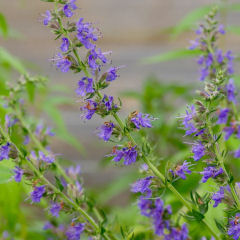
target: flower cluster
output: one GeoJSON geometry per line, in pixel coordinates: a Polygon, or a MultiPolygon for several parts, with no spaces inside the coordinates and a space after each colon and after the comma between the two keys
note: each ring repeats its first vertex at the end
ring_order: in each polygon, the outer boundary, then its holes
{"type": "Polygon", "coordinates": [[[170,219],[172,212],[171,206],[169,205],[165,207],[163,200],[159,198],[153,199],[153,193],[150,187],[151,187],[153,176],[149,176],[139,180],[132,185],[131,191],[135,193],[142,193],[138,200],[138,206],[141,212],[141,214],[151,219],[155,230],[155,234],[162,237],[162,239],[169,240],[173,239],[182,240],[188,240],[188,229],[185,223],[180,227],[174,227],[171,222],[170,219]]]}

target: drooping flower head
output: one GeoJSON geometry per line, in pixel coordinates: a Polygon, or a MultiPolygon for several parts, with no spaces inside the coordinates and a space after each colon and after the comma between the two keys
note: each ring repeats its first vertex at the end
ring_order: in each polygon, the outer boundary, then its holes
{"type": "Polygon", "coordinates": [[[0,161],[4,160],[4,159],[8,160],[9,159],[10,147],[10,143],[6,143],[6,144],[1,146],[0,149],[0,161]]]}
{"type": "Polygon", "coordinates": [[[136,148],[136,146],[132,147],[130,146],[128,147],[124,147],[126,148],[119,149],[116,147],[113,148],[113,154],[112,152],[111,156],[114,156],[113,161],[117,162],[121,161],[122,158],[124,158],[124,165],[132,165],[130,164],[135,163],[138,155],[136,148]]]}
{"type": "Polygon", "coordinates": [[[113,130],[115,126],[112,122],[106,122],[99,128],[99,132],[98,134],[99,138],[103,139],[105,141],[109,141],[109,139],[110,139],[113,132],[113,130]]]}
{"type": "Polygon", "coordinates": [[[201,159],[205,154],[205,148],[203,144],[199,141],[200,142],[198,142],[194,144],[193,143],[192,150],[192,151],[194,155],[193,157],[195,161],[197,161],[201,159]]]}
{"type": "Polygon", "coordinates": [[[70,42],[69,42],[68,38],[62,38],[62,44],[60,48],[62,52],[67,52],[69,49],[70,42]]]}
{"type": "Polygon", "coordinates": [[[216,202],[214,204],[213,206],[214,208],[218,206],[222,201],[224,198],[224,187],[221,186],[218,192],[215,192],[212,196],[212,200],[216,202]]]}
{"type": "Polygon", "coordinates": [[[151,196],[152,192],[150,188],[150,184],[151,186],[153,176],[148,176],[148,177],[140,179],[133,184],[132,185],[131,191],[135,193],[141,192],[139,193],[146,194],[147,196],[151,196]]]}
{"type": "Polygon", "coordinates": [[[31,198],[33,203],[39,203],[41,199],[42,198],[44,193],[45,193],[45,185],[41,185],[43,186],[35,186],[33,191],[31,193],[31,198]]]}
{"type": "Polygon", "coordinates": [[[55,159],[54,155],[50,154],[49,155],[45,155],[42,151],[39,151],[39,160],[40,160],[49,164],[52,164],[55,160],[55,159]]]}
{"type": "Polygon", "coordinates": [[[22,177],[24,172],[20,167],[16,167],[13,169],[14,175],[15,173],[14,178],[16,182],[21,182],[22,177]]]}
{"type": "Polygon", "coordinates": [[[185,180],[186,178],[186,174],[191,174],[191,170],[189,169],[190,165],[190,163],[186,161],[184,161],[182,165],[176,165],[178,166],[174,169],[176,170],[170,170],[170,171],[174,176],[178,176],[183,179],[185,180]]]}
{"type": "Polygon", "coordinates": [[[78,83],[78,88],[76,89],[76,93],[80,96],[86,96],[86,94],[93,93],[94,93],[93,83],[93,79],[91,78],[83,77],[78,83]]]}
{"type": "Polygon", "coordinates": [[[113,81],[118,77],[117,72],[118,68],[114,67],[111,67],[107,72],[106,81],[108,82],[112,82],[113,81]]]}
{"type": "Polygon", "coordinates": [[[71,166],[68,168],[66,170],[67,175],[73,179],[74,179],[76,180],[78,176],[79,174],[80,176],[81,170],[81,166],[79,165],[75,165],[77,166],[71,166]]]}
{"type": "Polygon", "coordinates": [[[151,116],[147,114],[137,113],[138,112],[134,113],[131,119],[131,122],[134,123],[135,127],[138,129],[142,128],[140,127],[147,128],[151,128],[152,126],[151,121],[153,120],[151,116]]]}
{"type": "Polygon", "coordinates": [[[221,168],[217,169],[217,168],[213,166],[209,166],[203,169],[205,170],[199,173],[203,175],[201,182],[202,181],[203,183],[208,182],[206,181],[210,178],[215,178],[224,173],[223,169],[221,168]]]}
{"type": "Polygon", "coordinates": [[[61,53],[58,53],[56,57],[57,58],[54,58],[55,63],[56,61],[56,67],[62,71],[64,73],[68,72],[72,64],[68,59],[65,55],[64,57],[61,53]]]}
{"type": "Polygon", "coordinates": [[[44,15],[43,13],[44,20],[43,18],[43,23],[46,27],[48,25],[52,18],[51,13],[48,9],[45,13],[44,15]]]}
{"type": "Polygon", "coordinates": [[[96,111],[97,109],[97,105],[98,105],[97,103],[90,99],[88,100],[86,100],[86,104],[82,107],[79,109],[81,110],[83,114],[85,119],[90,120],[96,111]]]}
{"type": "Polygon", "coordinates": [[[64,11],[65,16],[69,18],[73,16],[73,10],[76,10],[77,8],[77,6],[75,4],[76,0],[71,0],[66,4],[65,4],[63,8],[63,13],[64,11]]]}
{"type": "Polygon", "coordinates": [[[186,135],[190,135],[196,132],[197,130],[192,121],[194,117],[196,114],[195,106],[193,105],[189,106],[187,106],[186,115],[182,116],[183,120],[182,123],[184,127],[184,128],[186,131],[186,135]]]}
{"type": "Polygon", "coordinates": [[[228,100],[231,102],[236,103],[235,94],[235,89],[234,80],[232,79],[231,78],[226,86],[228,100]]]}
{"type": "Polygon", "coordinates": [[[231,219],[228,230],[228,235],[232,237],[234,240],[238,240],[240,236],[240,213],[237,213],[233,219],[232,217],[232,221],[231,219]]]}
{"type": "Polygon", "coordinates": [[[227,108],[223,108],[225,109],[221,109],[218,115],[218,119],[217,124],[226,124],[226,123],[228,119],[228,114],[230,110],[227,108]]]}
{"type": "Polygon", "coordinates": [[[53,203],[51,206],[49,212],[50,210],[51,215],[55,217],[59,217],[59,212],[61,209],[61,204],[57,203],[53,203]]]}
{"type": "Polygon", "coordinates": [[[85,226],[85,224],[83,223],[76,223],[78,224],[72,223],[72,227],[71,225],[66,232],[67,240],[80,240],[81,234],[83,233],[85,226]]]}

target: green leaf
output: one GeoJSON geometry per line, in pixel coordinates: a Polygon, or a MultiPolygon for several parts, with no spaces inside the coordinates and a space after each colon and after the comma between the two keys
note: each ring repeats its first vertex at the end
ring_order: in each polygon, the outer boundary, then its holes
{"type": "Polygon", "coordinates": [[[229,4],[225,7],[228,9],[234,11],[240,11],[240,4],[239,3],[235,3],[233,4],[229,4]]]}
{"type": "Polygon", "coordinates": [[[0,162],[0,184],[3,184],[8,182],[12,176],[13,175],[12,168],[15,166],[10,162],[12,161],[7,160],[0,162]]]}
{"type": "Polygon", "coordinates": [[[240,26],[238,26],[230,25],[232,26],[228,26],[227,29],[228,32],[233,33],[239,35],[240,35],[240,26]]]}
{"type": "Polygon", "coordinates": [[[141,62],[148,64],[162,62],[172,61],[173,60],[185,58],[189,57],[189,58],[197,56],[201,54],[201,51],[199,50],[180,49],[179,49],[177,50],[171,51],[158,55],[143,59],[143,61],[141,62]]]}
{"type": "Polygon", "coordinates": [[[35,87],[34,83],[31,82],[27,82],[26,87],[28,95],[30,102],[34,102],[35,92],[35,87]]]}
{"type": "Polygon", "coordinates": [[[81,152],[82,154],[84,151],[84,150],[83,146],[79,143],[78,139],[68,132],[61,114],[56,105],[62,101],[60,98],[54,98],[56,99],[51,99],[52,101],[49,99],[45,102],[43,108],[46,113],[51,117],[56,126],[57,137],[58,137],[65,142],[71,145],[81,152]]]}
{"type": "Polygon", "coordinates": [[[8,51],[1,47],[0,48],[0,64],[1,62],[6,63],[8,64],[17,71],[22,74],[26,74],[26,71],[24,66],[19,59],[10,54],[8,51]]]}
{"type": "Polygon", "coordinates": [[[4,35],[3,36],[3,37],[7,37],[8,35],[8,25],[6,20],[3,14],[1,12],[0,15],[0,34],[4,35]]]}
{"type": "Polygon", "coordinates": [[[56,175],[55,177],[56,183],[58,187],[61,192],[64,190],[64,186],[62,184],[60,180],[56,175]]]}
{"type": "Polygon", "coordinates": [[[47,2],[54,2],[56,0],[42,0],[40,1],[47,2]]]}
{"type": "Polygon", "coordinates": [[[206,14],[208,14],[211,9],[212,9],[213,5],[205,5],[205,6],[198,8],[189,13],[173,28],[172,32],[172,36],[175,37],[182,33],[183,32],[189,30],[195,25],[196,25],[197,21],[198,21],[203,18],[206,14]]]}

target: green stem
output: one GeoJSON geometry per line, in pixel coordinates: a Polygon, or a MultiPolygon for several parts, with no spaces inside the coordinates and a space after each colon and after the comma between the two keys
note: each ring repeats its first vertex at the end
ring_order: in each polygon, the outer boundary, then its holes
{"type": "MultiPolygon", "coordinates": [[[[29,128],[21,114],[16,114],[16,116],[19,120],[23,126],[27,131],[30,137],[33,141],[36,146],[46,155],[48,155],[49,154],[45,147],[42,144],[38,139],[32,132],[29,128]]],[[[64,178],[67,182],[73,185],[75,185],[74,181],[68,176],[64,170],[56,160],[54,163],[58,170],[58,171],[64,178]]],[[[94,206],[93,211],[98,220],[101,222],[103,221],[103,219],[100,214],[97,208],[95,208],[94,206]]],[[[114,237],[111,238],[115,239],[114,237]]]]}
{"type": "MultiPolygon", "coordinates": [[[[228,179],[229,184],[231,191],[233,197],[237,205],[238,209],[240,209],[240,202],[239,198],[236,193],[235,189],[232,183],[230,183],[231,180],[225,167],[224,160],[219,151],[218,146],[217,148],[216,143],[214,143],[214,151],[220,164],[220,165],[225,173],[228,179]]],[[[207,122],[207,126],[212,139],[213,139],[213,135],[214,136],[212,128],[210,123],[208,119],[207,122]]]]}
{"type": "Polygon", "coordinates": [[[24,162],[29,166],[32,171],[36,173],[36,174],[42,181],[44,183],[50,187],[55,193],[60,195],[63,199],[83,216],[84,216],[86,220],[88,220],[90,224],[94,227],[97,232],[99,232],[99,228],[97,224],[92,217],[85,212],[85,211],[69,198],[62,192],[58,189],[46,178],[42,174],[33,164],[32,162],[26,159],[22,153],[15,144],[11,141],[10,137],[6,134],[2,128],[1,126],[0,128],[0,132],[3,137],[4,137],[6,141],[13,145],[18,153],[20,158],[26,161],[24,162]]]}
{"type": "MultiPolygon", "coordinates": [[[[193,209],[192,205],[183,197],[171,183],[167,182],[165,177],[164,176],[151,162],[145,155],[142,155],[144,161],[158,178],[160,178],[165,185],[165,186],[169,188],[169,189],[179,200],[185,206],[186,206],[189,211],[192,211],[193,209]]],[[[209,223],[208,224],[204,218],[202,221],[202,222],[207,228],[215,238],[220,240],[220,238],[217,233],[215,233],[214,229],[211,227],[209,223]]],[[[112,115],[114,118],[118,123],[123,132],[124,132],[124,125],[122,121],[116,113],[112,113],[112,115]]],[[[125,134],[134,145],[137,145],[136,141],[133,138],[129,132],[125,133],[125,134]]]]}
{"type": "MultiPolygon", "coordinates": [[[[145,155],[142,155],[144,161],[158,178],[160,178],[163,183],[164,183],[166,187],[168,187],[171,192],[175,195],[184,206],[186,206],[189,211],[192,211],[193,209],[192,205],[186,200],[184,198],[171,183],[167,183],[167,182],[163,174],[153,165],[149,159],[147,159],[145,155]]],[[[112,113],[113,118],[116,120],[120,127],[122,131],[134,145],[138,145],[137,144],[132,136],[129,132],[125,132],[124,129],[124,125],[122,121],[119,117],[117,113],[112,113]]],[[[202,222],[211,233],[216,239],[220,240],[220,238],[217,233],[215,233],[214,229],[204,220],[202,222]]],[[[101,100],[103,97],[101,93],[96,89],[96,93],[101,100]]],[[[82,63],[82,62],[77,52],[73,53],[75,54],[79,57],[76,58],[79,59],[79,64],[82,63]]],[[[89,72],[88,75],[86,76],[89,76],[89,72]]]]}

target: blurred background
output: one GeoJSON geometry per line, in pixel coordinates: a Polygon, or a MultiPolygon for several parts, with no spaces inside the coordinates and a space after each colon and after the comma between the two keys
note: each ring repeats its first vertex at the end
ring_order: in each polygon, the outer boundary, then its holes
{"type": "MultiPolygon", "coordinates": [[[[238,56],[240,49],[240,14],[239,0],[200,0],[196,1],[188,0],[150,0],[146,1],[140,0],[123,1],[113,0],[77,0],[77,5],[81,8],[77,14],[94,23],[100,30],[103,36],[99,44],[104,51],[112,51],[111,57],[114,66],[126,66],[120,70],[120,76],[107,91],[114,96],[118,95],[123,97],[123,108],[121,113],[123,117],[135,110],[139,110],[150,113],[159,119],[155,123],[156,128],[150,132],[152,142],[156,145],[157,153],[166,159],[174,161],[182,160],[187,153],[187,148],[182,139],[183,134],[176,119],[177,114],[182,113],[187,102],[191,101],[195,89],[202,86],[199,80],[199,70],[195,60],[196,56],[188,51],[189,41],[195,38],[194,32],[200,19],[215,5],[220,5],[220,19],[227,27],[228,33],[220,42],[224,49],[230,48],[238,56]]],[[[57,70],[50,60],[58,52],[59,42],[55,41],[48,28],[43,26],[41,14],[51,7],[51,4],[35,0],[0,0],[0,13],[4,15],[9,27],[7,36],[0,37],[0,46],[19,59],[24,66],[33,73],[39,73],[49,78],[49,93],[51,101],[36,104],[43,105],[44,113],[37,116],[63,133],[53,141],[52,146],[54,152],[61,154],[63,158],[81,165],[84,178],[85,186],[103,191],[97,198],[104,203],[110,202],[117,206],[125,206],[129,198],[129,185],[137,177],[136,170],[116,167],[101,159],[111,151],[111,144],[102,143],[96,136],[95,132],[97,127],[102,123],[101,119],[94,119],[84,124],[80,118],[80,114],[76,96],[74,92],[77,86],[78,77],[70,73],[64,74],[57,70]],[[52,99],[66,99],[57,101],[52,99]],[[123,179],[120,184],[118,179],[123,179]]],[[[239,79],[237,70],[235,79],[239,79]]],[[[9,73],[14,77],[14,73],[9,73]]]]}
{"type": "MultiPolygon", "coordinates": [[[[158,62],[151,64],[144,64],[143,59],[173,50],[187,48],[190,40],[195,37],[191,31],[171,36],[171,29],[182,20],[188,14],[211,4],[217,4],[223,2],[227,4],[233,4],[239,2],[236,0],[228,1],[201,0],[197,1],[185,0],[181,1],[175,0],[164,1],[160,0],[150,0],[146,1],[140,0],[123,1],[113,0],[82,0],[77,2],[80,7],[79,15],[94,23],[101,30],[103,37],[100,42],[102,49],[113,52],[111,56],[114,66],[124,65],[120,72],[120,78],[111,85],[112,95],[121,94],[126,91],[141,91],[145,81],[151,76],[164,83],[191,84],[198,83],[198,66],[192,58],[177,60],[170,62],[158,62]]],[[[66,85],[69,91],[61,93],[69,96],[73,102],[77,100],[73,91],[76,87],[77,77],[70,74],[63,74],[54,67],[50,60],[56,53],[59,46],[48,29],[43,26],[41,14],[45,12],[51,4],[39,1],[21,0],[14,0],[8,1],[0,0],[0,8],[12,30],[13,37],[6,39],[0,39],[1,45],[25,62],[32,71],[48,76],[52,85],[66,85]]],[[[88,183],[97,184],[110,179],[111,171],[107,174],[97,171],[100,156],[104,156],[108,151],[107,146],[96,139],[94,131],[100,122],[94,120],[84,124],[80,120],[77,103],[61,109],[68,130],[77,137],[85,148],[85,155],[79,155],[79,152],[60,142],[54,143],[55,152],[63,153],[69,160],[80,161],[85,173],[89,175],[88,183]]],[[[139,109],[139,102],[132,98],[127,98],[127,104],[124,100],[123,114],[139,109]]],[[[231,34],[227,36],[227,46],[231,46],[231,50],[239,51],[239,36],[231,34]]],[[[227,15],[225,21],[230,24],[239,22],[240,18],[238,11],[227,15]]],[[[191,22],[196,29],[197,22],[191,22]]],[[[198,16],[199,20],[205,13],[204,12],[198,16]]]]}

